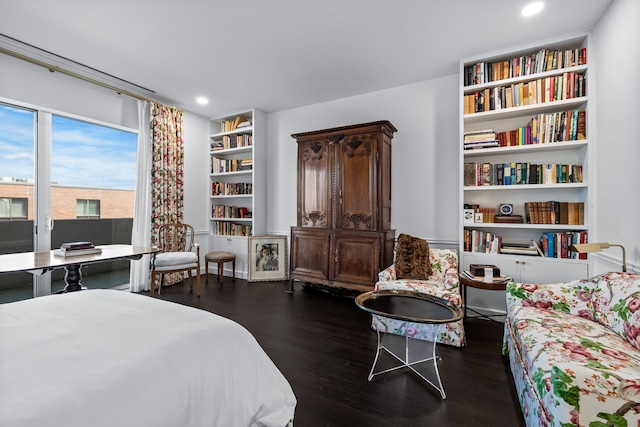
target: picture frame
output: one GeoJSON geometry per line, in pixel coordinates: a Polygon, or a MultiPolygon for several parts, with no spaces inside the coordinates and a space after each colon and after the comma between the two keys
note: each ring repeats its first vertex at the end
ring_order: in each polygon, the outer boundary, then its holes
{"type": "Polygon", "coordinates": [[[278,281],[287,280],[288,276],[288,259],[287,236],[277,235],[267,235],[265,236],[249,236],[248,241],[248,282],[271,281],[278,281]]]}

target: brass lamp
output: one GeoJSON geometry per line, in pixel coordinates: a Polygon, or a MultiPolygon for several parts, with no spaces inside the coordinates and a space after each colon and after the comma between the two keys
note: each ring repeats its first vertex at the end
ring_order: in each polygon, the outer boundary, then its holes
{"type": "Polygon", "coordinates": [[[618,244],[613,244],[606,242],[596,242],[598,243],[575,244],[570,246],[568,250],[574,251],[580,253],[586,253],[599,252],[612,246],[620,247],[622,250],[622,271],[626,273],[626,250],[622,245],[618,244]]]}

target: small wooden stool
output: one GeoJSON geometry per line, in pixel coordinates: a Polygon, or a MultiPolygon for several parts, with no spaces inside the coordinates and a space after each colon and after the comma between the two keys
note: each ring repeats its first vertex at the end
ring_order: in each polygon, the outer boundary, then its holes
{"type": "Polygon", "coordinates": [[[225,262],[232,262],[233,280],[235,283],[235,269],[236,257],[233,253],[225,251],[213,251],[215,252],[210,252],[205,255],[206,275],[206,283],[208,284],[209,267],[209,263],[216,263],[218,267],[218,274],[219,282],[222,283],[223,281],[223,268],[225,262]]]}

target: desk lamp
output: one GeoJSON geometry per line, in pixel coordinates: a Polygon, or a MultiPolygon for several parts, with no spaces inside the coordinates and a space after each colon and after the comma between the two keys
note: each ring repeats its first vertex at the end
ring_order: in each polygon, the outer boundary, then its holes
{"type": "Polygon", "coordinates": [[[620,247],[622,250],[622,271],[626,273],[626,250],[622,245],[618,244],[613,244],[606,242],[596,242],[598,243],[575,244],[570,246],[569,250],[578,252],[579,253],[585,253],[600,252],[604,249],[614,246],[620,247]]]}

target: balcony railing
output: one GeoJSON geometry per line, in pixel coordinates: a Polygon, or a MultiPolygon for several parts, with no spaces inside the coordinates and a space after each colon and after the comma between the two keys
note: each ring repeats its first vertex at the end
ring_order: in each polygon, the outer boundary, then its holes
{"type": "MultiPolygon", "coordinates": [[[[90,219],[56,220],[54,229],[52,233],[52,248],[59,248],[62,243],[74,241],[90,241],[97,245],[116,244],[130,244],[133,218],[123,218],[121,219],[90,219]]],[[[82,267],[82,284],[89,288],[111,288],[128,283],[130,261],[126,260],[91,264],[82,267]]],[[[33,239],[34,223],[30,220],[0,221],[0,254],[33,251],[33,239]]],[[[0,303],[20,300],[33,297],[33,277],[31,273],[21,272],[0,275],[0,303]]],[[[64,269],[51,271],[51,287],[52,293],[64,288],[64,269]]]]}

